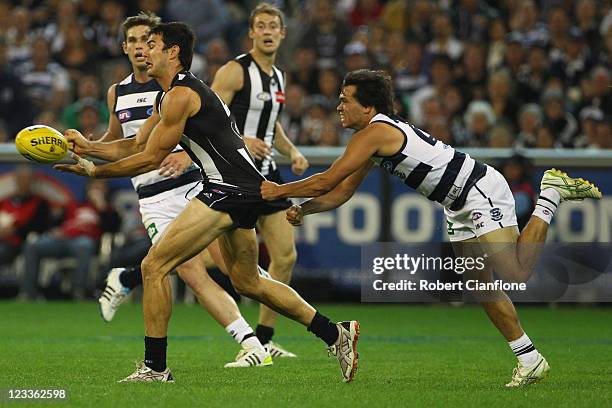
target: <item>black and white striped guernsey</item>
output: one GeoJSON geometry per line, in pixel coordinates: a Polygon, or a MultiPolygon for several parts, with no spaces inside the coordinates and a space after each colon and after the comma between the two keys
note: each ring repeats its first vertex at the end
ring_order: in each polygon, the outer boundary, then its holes
{"type": "MultiPolygon", "coordinates": [[[[256,167],[253,159],[246,147],[229,109],[213,91],[199,79],[189,72],[181,72],[176,75],[171,84],[169,91],[175,87],[182,86],[190,88],[199,95],[201,102],[201,108],[196,114],[187,120],[181,141],[181,145],[197,165],[201,168],[203,177],[205,181],[222,189],[242,194],[260,196],[260,184],[265,179],[256,167]]],[[[165,92],[158,99],[158,107],[160,115],[164,115],[162,104],[165,92]]]]}
{"type": "Polygon", "coordinates": [[[372,160],[387,171],[403,180],[404,184],[414,189],[431,200],[438,202],[451,210],[456,211],[463,207],[468,193],[475,183],[485,175],[487,170],[486,165],[474,160],[467,154],[458,151],[396,116],[391,117],[381,114],[376,114],[369,123],[384,123],[394,127],[403,133],[405,139],[401,149],[395,154],[391,156],[373,156],[372,160]]]}
{"type": "MultiPolygon", "coordinates": [[[[275,135],[275,125],[282,110],[285,99],[285,80],[283,71],[275,66],[272,67],[272,76],[262,70],[249,53],[238,56],[235,60],[243,67],[243,88],[235,94],[229,107],[236,120],[240,133],[247,137],[256,137],[264,141],[268,146],[272,147],[275,135]]],[[[273,155],[255,163],[265,177],[277,168],[273,155]]]]}
{"type": "MultiPolygon", "coordinates": [[[[113,110],[122,128],[123,136],[127,138],[134,137],[144,122],[151,116],[157,95],[163,90],[153,78],[149,82],[140,83],[135,80],[133,73],[115,86],[115,105],[113,110]]],[[[176,178],[172,178],[159,175],[159,171],[155,170],[132,177],[132,182],[141,199],[154,196],[200,179],[199,170],[193,165],[182,175],[176,178]]],[[[182,147],[178,146],[174,151],[181,151],[182,147]]]]}

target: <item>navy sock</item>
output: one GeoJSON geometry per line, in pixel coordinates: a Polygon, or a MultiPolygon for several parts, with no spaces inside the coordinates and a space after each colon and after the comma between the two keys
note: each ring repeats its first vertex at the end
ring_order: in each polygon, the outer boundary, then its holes
{"type": "Polygon", "coordinates": [[[269,342],[272,338],[274,333],[274,328],[269,326],[261,325],[258,324],[255,332],[257,337],[262,345],[264,345],[269,342]]]}
{"type": "Polygon", "coordinates": [[[119,280],[121,284],[125,287],[129,288],[131,290],[140,285],[142,285],[142,277],[140,264],[139,266],[127,268],[119,275],[119,280]]]}
{"type": "Polygon", "coordinates": [[[166,357],[167,341],[167,337],[160,338],[156,338],[150,337],[145,336],[145,365],[155,371],[159,372],[163,372],[166,368],[166,357]]]}
{"type": "Polygon", "coordinates": [[[313,319],[307,329],[325,342],[329,346],[333,345],[337,340],[339,335],[338,330],[335,323],[331,322],[328,318],[324,316],[317,311],[313,319]]]}

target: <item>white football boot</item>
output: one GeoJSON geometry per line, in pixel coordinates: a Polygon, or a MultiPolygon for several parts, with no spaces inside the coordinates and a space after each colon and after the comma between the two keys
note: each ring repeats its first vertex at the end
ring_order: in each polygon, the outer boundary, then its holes
{"type": "Polygon", "coordinates": [[[581,178],[571,178],[564,172],[553,168],[545,171],[541,181],[541,190],[548,188],[553,188],[559,193],[562,201],[581,200],[587,198],[600,199],[602,198],[602,194],[598,188],[592,183],[581,178]]]}
{"type": "Polygon", "coordinates": [[[264,346],[268,351],[273,358],[278,358],[276,357],[285,358],[295,358],[298,356],[297,355],[285,349],[278,344],[272,341],[267,342],[264,346]]]}
{"type": "Polygon", "coordinates": [[[110,322],[113,318],[119,306],[125,301],[126,297],[130,292],[130,289],[122,285],[119,279],[119,276],[126,268],[114,268],[109,273],[106,280],[106,286],[98,301],[100,305],[100,313],[102,317],[106,322],[110,322]]]}
{"type": "Polygon", "coordinates": [[[168,367],[162,372],[158,372],[153,370],[145,365],[146,364],[142,361],[137,363],[137,367],[135,372],[127,377],[119,381],[119,383],[126,382],[169,382],[173,383],[174,379],[168,367]]]}
{"type": "Polygon", "coordinates": [[[271,366],[273,363],[272,358],[270,354],[267,350],[256,347],[251,347],[240,350],[235,360],[235,361],[225,364],[224,368],[241,368],[256,367],[271,366]]]}
{"type": "Polygon", "coordinates": [[[338,338],[334,344],[328,348],[328,354],[336,357],[339,363],[342,376],[344,382],[348,382],[352,381],[356,373],[359,355],[357,351],[357,343],[359,335],[359,323],[356,321],[345,321],[336,323],[339,333],[338,338]]]}
{"type": "Polygon", "coordinates": [[[509,388],[520,387],[535,383],[545,378],[550,370],[550,367],[544,357],[540,353],[535,363],[526,367],[519,362],[516,368],[514,368],[511,381],[505,385],[509,388]]]}

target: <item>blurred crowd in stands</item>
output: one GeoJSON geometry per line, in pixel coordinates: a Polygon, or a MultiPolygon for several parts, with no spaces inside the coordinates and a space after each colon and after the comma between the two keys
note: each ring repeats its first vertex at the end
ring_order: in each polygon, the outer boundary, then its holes
{"type": "MultiPolygon", "coordinates": [[[[74,261],[67,267],[70,271],[68,291],[73,299],[82,300],[88,296],[93,286],[93,274],[98,265],[92,267],[92,263],[97,262],[103,233],[115,233],[119,231],[121,220],[110,200],[110,192],[106,179],[91,179],[86,182],[82,201],[78,200],[62,183],[41,173],[36,173],[30,165],[18,165],[12,173],[6,174],[1,179],[2,193],[0,197],[0,287],[17,287],[21,298],[25,300],[35,300],[41,296],[40,290],[41,278],[49,283],[50,277],[41,277],[42,259],[59,259],[68,258],[74,261]]],[[[141,217],[134,217],[139,221],[141,217]]]]}
{"type": "MultiPolygon", "coordinates": [[[[281,119],[288,136],[298,145],[333,146],[345,145],[352,132],[341,129],[335,110],[342,77],[350,70],[368,68],[385,69],[393,76],[398,113],[444,142],[469,147],[612,148],[612,0],[504,0],[499,1],[457,0],[287,0],[274,2],[286,13],[287,35],[276,62],[287,74],[286,102],[281,119]]],[[[60,129],[75,128],[96,139],[104,132],[109,115],[106,98],[107,87],[127,77],[131,70],[122,50],[121,21],[141,10],[153,11],[165,20],[187,21],[199,37],[192,71],[209,84],[221,65],[252,47],[248,35],[248,16],[257,1],[185,0],[30,0],[16,1],[0,0],[0,142],[10,142],[20,129],[31,124],[46,124],[60,129]]],[[[69,297],[86,299],[111,267],[138,264],[151,245],[135,205],[118,205],[106,181],[94,180],[85,184],[83,200],[75,199],[61,183],[26,166],[18,166],[12,173],[0,176],[0,288],[12,286],[23,300],[49,297],[48,289],[58,275],[69,297]],[[56,264],[50,273],[42,261],[67,256],[73,264],[56,264]]],[[[530,163],[518,155],[499,164],[515,195],[520,225],[524,224],[531,213],[535,198],[530,163]]]]}
{"type": "MultiPolygon", "coordinates": [[[[299,145],[334,146],[346,144],[351,132],[341,130],[335,110],[342,77],[348,71],[361,68],[387,69],[394,79],[397,112],[444,142],[473,147],[612,148],[612,2],[608,0],[387,0],[272,0],[286,12],[287,37],[280,51],[278,65],[287,72],[288,84],[282,121],[289,136],[299,145]]],[[[128,76],[130,69],[121,47],[122,35],[120,26],[125,17],[143,10],[153,11],[166,20],[187,21],[197,34],[197,53],[192,70],[209,83],[221,64],[252,47],[247,35],[249,12],[258,2],[249,0],[102,0],[0,0],[0,141],[10,141],[19,129],[35,122],[63,129],[73,127],[98,137],[107,123],[106,88],[128,76]]]]}

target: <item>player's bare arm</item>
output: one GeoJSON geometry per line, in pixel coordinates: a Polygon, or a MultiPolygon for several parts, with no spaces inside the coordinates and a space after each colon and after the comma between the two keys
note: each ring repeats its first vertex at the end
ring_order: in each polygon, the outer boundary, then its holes
{"type": "Polygon", "coordinates": [[[339,207],[351,198],[358,187],[374,165],[373,161],[368,161],[359,169],[345,179],[331,191],[321,196],[307,201],[301,205],[294,205],[286,211],[287,220],[293,225],[297,226],[302,224],[304,216],[316,213],[328,211],[339,207]]]}
{"type": "MultiPolygon", "coordinates": [[[[351,174],[361,168],[375,154],[392,154],[386,145],[390,142],[394,146],[396,135],[389,131],[388,126],[380,124],[373,124],[355,133],[341,156],[325,172],[316,174],[300,181],[279,185],[275,183],[264,181],[261,186],[262,197],[267,200],[292,197],[318,197],[332,190],[351,174]]],[[[397,142],[396,152],[401,147],[401,142],[397,142]]]]}
{"type": "MultiPolygon", "coordinates": [[[[110,113],[109,118],[108,127],[106,131],[98,141],[103,143],[123,139],[123,133],[122,128],[117,118],[113,113],[116,96],[116,88],[117,84],[114,84],[109,87],[107,94],[107,105],[109,113],[110,113]]],[[[80,154],[77,150],[74,152],[80,154]]]]}
{"type": "MultiPolygon", "coordinates": [[[[111,115],[109,122],[109,127],[105,135],[108,141],[101,140],[95,141],[88,140],[78,131],[74,129],[70,129],[65,132],[65,136],[67,140],[73,147],[73,151],[79,155],[86,155],[110,161],[116,161],[135,154],[144,150],[146,143],[153,128],[159,123],[160,119],[159,115],[154,107],[152,115],[145,121],[138,131],[136,136],[132,138],[123,138],[121,128],[115,116],[111,115]],[[115,120],[118,130],[114,129],[113,121],[115,120]]],[[[109,105],[111,110],[114,103],[114,92],[112,103],[109,96],[109,105]]]]}
{"type": "Polygon", "coordinates": [[[310,165],[307,160],[295,146],[287,136],[278,120],[275,125],[275,134],[274,147],[283,155],[291,159],[291,167],[294,174],[302,175],[310,165]]]}
{"type": "MultiPolygon", "coordinates": [[[[108,177],[131,176],[143,173],[157,169],[165,157],[176,147],[183,133],[186,121],[200,109],[200,99],[194,91],[184,87],[172,88],[165,96],[162,103],[163,118],[158,115],[159,121],[153,128],[142,151],[117,161],[99,166],[89,166],[85,169],[82,163],[75,165],[55,165],[56,169],[99,178],[108,177]]],[[[143,137],[140,130],[136,138],[143,137]]]]}
{"type": "MultiPolygon", "coordinates": [[[[222,100],[226,105],[230,105],[236,93],[241,90],[244,84],[243,69],[241,65],[235,61],[230,61],[218,70],[212,83],[211,88],[222,100]]],[[[264,141],[254,137],[247,137],[253,135],[245,135],[244,140],[248,149],[257,160],[261,160],[271,154],[271,149],[264,141]]]]}
{"type": "Polygon", "coordinates": [[[331,191],[321,196],[307,201],[301,205],[304,215],[308,215],[326,211],[339,207],[351,198],[374,164],[370,159],[360,168],[345,179],[331,191]]]}
{"type": "Polygon", "coordinates": [[[236,93],[242,89],[243,85],[243,73],[241,65],[235,61],[229,61],[218,70],[214,78],[211,88],[223,101],[226,105],[230,105],[236,93]]]}

